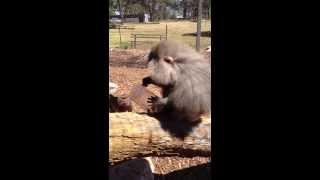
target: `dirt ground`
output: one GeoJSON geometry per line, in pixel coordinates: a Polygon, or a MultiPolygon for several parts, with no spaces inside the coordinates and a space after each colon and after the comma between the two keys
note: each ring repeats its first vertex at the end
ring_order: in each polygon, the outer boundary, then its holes
{"type": "MultiPolygon", "coordinates": [[[[119,87],[118,91],[114,94],[117,96],[128,96],[132,87],[137,84],[141,84],[143,77],[147,76],[150,72],[146,67],[146,63],[142,61],[143,57],[147,52],[143,50],[139,50],[131,49],[127,50],[113,49],[109,51],[109,77],[110,81],[116,83],[119,87]]],[[[152,160],[155,166],[156,173],[161,174],[165,174],[181,169],[189,167],[207,163],[209,162],[209,158],[205,157],[184,158],[180,157],[151,157],[152,160]]],[[[155,86],[151,86],[147,88],[156,94],[160,95],[159,89],[155,86]]],[[[140,112],[145,111],[134,103],[133,106],[133,112],[140,112]]],[[[205,57],[208,57],[207,53],[205,57]]]]}

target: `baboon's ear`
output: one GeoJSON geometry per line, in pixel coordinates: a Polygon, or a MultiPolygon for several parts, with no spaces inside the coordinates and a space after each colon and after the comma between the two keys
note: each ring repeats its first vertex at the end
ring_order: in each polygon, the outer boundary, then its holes
{"type": "Polygon", "coordinates": [[[174,61],[173,57],[169,56],[165,56],[164,59],[166,62],[172,64],[174,61]]]}

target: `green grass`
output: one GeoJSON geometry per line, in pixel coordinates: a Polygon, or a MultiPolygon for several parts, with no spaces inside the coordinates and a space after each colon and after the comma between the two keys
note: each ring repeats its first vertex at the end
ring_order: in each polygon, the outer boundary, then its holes
{"type": "MultiPolygon", "coordinates": [[[[142,33],[149,34],[147,33],[161,34],[165,34],[165,28],[167,23],[168,29],[168,39],[170,39],[178,41],[189,44],[190,46],[195,47],[196,41],[196,36],[183,36],[183,34],[191,33],[195,33],[197,26],[196,22],[185,21],[181,21],[173,22],[168,21],[166,22],[160,22],[160,24],[124,24],[127,26],[134,27],[134,30],[125,29],[121,29],[121,40],[122,44],[120,46],[120,38],[118,29],[109,29],[109,47],[113,48],[116,47],[124,48],[125,47],[131,48],[130,41],[132,40],[129,36],[133,33],[142,33]]],[[[201,37],[200,44],[200,48],[204,48],[210,44],[211,37],[201,37]]],[[[201,31],[211,31],[211,25],[210,21],[203,20],[201,26],[201,31]]],[[[149,48],[153,43],[149,43],[144,45],[137,45],[137,48],[149,48]]],[[[149,39],[151,40],[156,42],[160,40],[154,39],[149,39]]],[[[148,40],[148,39],[143,39],[143,41],[148,40]]]]}

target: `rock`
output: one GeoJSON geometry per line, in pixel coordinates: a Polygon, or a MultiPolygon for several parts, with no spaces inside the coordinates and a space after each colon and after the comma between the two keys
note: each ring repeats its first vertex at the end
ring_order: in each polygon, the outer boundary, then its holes
{"type": "Polygon", "coordinates": [[[126,161],[120,164],[113,166],[109,168],[109,179],[112,180],[154,180],[154,176],[153,172],[154,170],[154,166],[150,158],[137,158],[137,159],[126,161]]]}
{"type": "Polygon", "coordinates": [[[109,95],[112,94],[113,94],[117,91],[118,87],[118,85],[114,83],[110,82],[109,83],[109,95]]]}

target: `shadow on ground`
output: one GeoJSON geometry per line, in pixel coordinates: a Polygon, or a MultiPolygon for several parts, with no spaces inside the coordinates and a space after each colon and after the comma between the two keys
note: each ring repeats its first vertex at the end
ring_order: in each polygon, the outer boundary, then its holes
{"type": "Polygon", "coordinates": [[[211,180],[211,164],[209,163],[202,164],[195,166],[178,170],[165,174],[160,174],[152,173],[152,168],[149,163],[146,159],[139,158],[137,159],[131,160],[109,168],[109,178],[112,180],[211,180]]]}
{"type": "Polygon", "coordinates": [[[210,163],[205,163],[207,164],[203,164],[196,166],[175,171],[172,172],[167,174],[154,174],[154,180],[164,180],[162,179],[169,180],[210,180],[211,178],[211,170],[210,163]]]}

